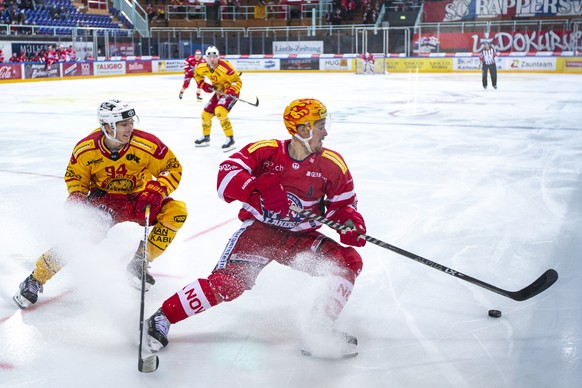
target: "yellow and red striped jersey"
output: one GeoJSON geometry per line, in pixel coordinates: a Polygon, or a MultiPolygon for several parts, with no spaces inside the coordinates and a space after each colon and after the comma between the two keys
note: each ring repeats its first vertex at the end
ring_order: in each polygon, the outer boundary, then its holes
{"type": "Polygon", "coordinates": [[[207,78],[214,88],[222,92],[229,88],[235,89],[238,95],[242,87],[242,82],[238,73],[231,63],[228,60],[220,59],[215,69],[211,70],[207,62],[202,62],[197,65],[195,70],[194,77],[199,88],[205,82],[205,78],[207,78]]]}
{"type": "Polygon", "coordinates": [[[73,151],[64,178],[69,194],[76,192],[87,194],[92,190],[97,189],[104,191],[110,194],[129,194],[142,191],[146,183],[154,178],[166,189],[169,196],[179,185],[182,173],[182,166],[171,150],[156,136],[138,129],[134,129],[130,142],[117,152],[110,152],[104,144],[104,135],[100,129],[96,129],[87,136],[78,142],[73,151]]]}

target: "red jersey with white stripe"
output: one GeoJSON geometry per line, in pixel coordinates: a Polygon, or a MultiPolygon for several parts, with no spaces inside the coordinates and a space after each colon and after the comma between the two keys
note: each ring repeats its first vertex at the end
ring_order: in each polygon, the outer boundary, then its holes
{"type": "Polygon", "coordinates": [[[66,51],[68,58],[67,60],[72,61],[76,61],[76,50],[75,50],[71,47],[70,47],[66,49],[66,51]]]}
{"type": "Polygon", "coordinates": [[[290,203],[318,214],[330,216],[339,208],[347,206],[358,206],[351,173],[341,155],[324,147],[319,154],[312,154],[302,161],[293,160],[288,153],[288,147],[291,140],[263,140],[247,145],[220,164],[217,183],[219,197],[227,202],[237,200],[244,202],[238,216],[240,220],[255,219],[266,224],[295,232],[314,230],[320,227],[320,223],[300,217],[292,211],[283,216],[263,209],[259,192],[253,190],[253,181],[263,174],[271,172],[279,174],[281,184],[286,191],[290,203]]]}
{"type": "Polygon", "coordinates": [[[197,60],[194,55],[191,55],[184,60],[184,64],[183,66],[185,75],[191,78],[193,77],[194,71],[197,65],[202,62],[206,61],[201,57],[197,60]]]}
{"type": "Polygon", "coordinates": [[[374,55],[370,53],[367,53],[362,55],[362,59],[366,62],[374,63],[375,62],[374,55]]]}
{"type": "Polygon", "coordinates": [[[49,66],[55,63],[57,63],[58,59],[58,56],[56,50],[48,48],[43,55],[45,63],[49,66]]]}

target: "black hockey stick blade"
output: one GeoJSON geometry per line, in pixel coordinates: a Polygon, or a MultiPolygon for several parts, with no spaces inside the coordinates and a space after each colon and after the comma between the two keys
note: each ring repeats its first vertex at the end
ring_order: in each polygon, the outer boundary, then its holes
{"type": "MultiPolygon", "coordinates": [[[[398,254],[457,278],[468,282],[517,301],[523,301],[533,297],[546,290],[558,280],[558,273],[553,269],[549,269],[536,280],[526,287],[518,291],[511,291],[505,290],[480,280],[448,267],[412,253],[400,248],[377,239],[366,234],[359,236],[371,243],[392,251],[398,254]]],[[[292,204],[289,209],[304,217],[310,218],[320,222],[336,230],[342,231],[347,227],[307,210],[304,210],[292,204]]]]}
{"type": "Polygon", "coordinates": [[[224,95],[232,98],[238,101],[248,104],[252,106],[257,107],[259,106],[259,100],[257,96],[256,97],[255,96],[256,100],[254,103],[238,98],[238,97],[226,94],[224,94],[224,95]]]}
{"type": "Polygon", "coordinates": [[[510,298],[519,301],[523,301],[531,298],[539,294],[547,289],[555,283],[558,279],[558,273],[553,269],[549,269],[541,275],[538,279],[528,286],[518,291],[508,293],[510,298]]]}
{"type": "Polygon", "coordinates": [[[156,371],[159,365],[159,359],[157,355],[152,355],[142,359],[140,358],[138,362],[138,370],[143,373],[150,373],[156,371]]]}

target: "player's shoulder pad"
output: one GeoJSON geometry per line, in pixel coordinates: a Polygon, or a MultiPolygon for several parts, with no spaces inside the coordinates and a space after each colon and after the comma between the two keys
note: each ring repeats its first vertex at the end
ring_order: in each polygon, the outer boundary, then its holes
{"type": "Polygon", "coordinates": [[[97,143],[102,136],[102,132],[100,128],[98,128],[93,131],[87,136],[79,141],[74,148],[72,154],[72,159],[78,159],[81,154],[88,151],[98,148],[97,143]]]}
{"type": "Polygon", "coordinates": [[[168,152],[168,148],[159,138],[152,134],[138,129],[134,129],[132,138],[130,144],[135,147],[140,149],[149,154],[157,158],[163,158],[166,154],[168,152]]]}
{"type": "Polygon", "coordinates": [[[209,69],[208,64],[206,61],[202,61],[201,63],[200,61],[196,67],[196,72],[209,72],[209,69]]]}
{"type": "Polygon", "coordinates": [[[232,75],[236,73],[233,66],[229,61],[224,59],[220,59],[218,63],[217,68],[220,68],[222,71],[223,72],[229,75],[232,75]]]}
{"type": "Polygon", "coordinates": [[[348,170],[347,166],[345,162],[341,156],[337,153],[333,151],[326,149],[325,148],[321,154],[322,157],[327,159],[331,161],[339,167],[342,171],[345,174],[348,170]]]}
{"type": "Polygon", "coordinates": [[[249,145],[248,149],[249,153],[253,153],[259,149],[267,147],[276,148],[279,146],[277,140],[273,139],[271,140],[264,140],[258,141],[250,145],[249,145]]]}

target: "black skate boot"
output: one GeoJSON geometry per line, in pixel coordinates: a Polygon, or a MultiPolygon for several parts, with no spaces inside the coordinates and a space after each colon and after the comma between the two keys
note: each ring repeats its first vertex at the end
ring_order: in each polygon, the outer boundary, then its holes
{"type": "Polygon", "coordinates": [[[233,136],[230,136],[229,138],[228,136],[222,147],[223,152],[227,152],[236,148],[235,143],[233,136]]]}
{"type": "Polygon", "coordinates": [[[171,323],[169,321],[160,308],[149,318],[147,322],[148,343],[149,351],[156,352],[168,345],[168,340],[167,338],[171,323]]]}
{"type": "Polygon", "coordinates": [[[210,145],[210,136],[203,136],[193,142],[195,143],[195,147],[206,147],[210,145]]]}
{"type": "Polygon", "coordinates": [[[26,308],[31,304],[37,303],[38,298],[38,294],[43,292],[43,286],[31,274],[21,283],[19,287],[19,291],[13,296],[13,299],[18,306],[22,309],[26,308]]]}

